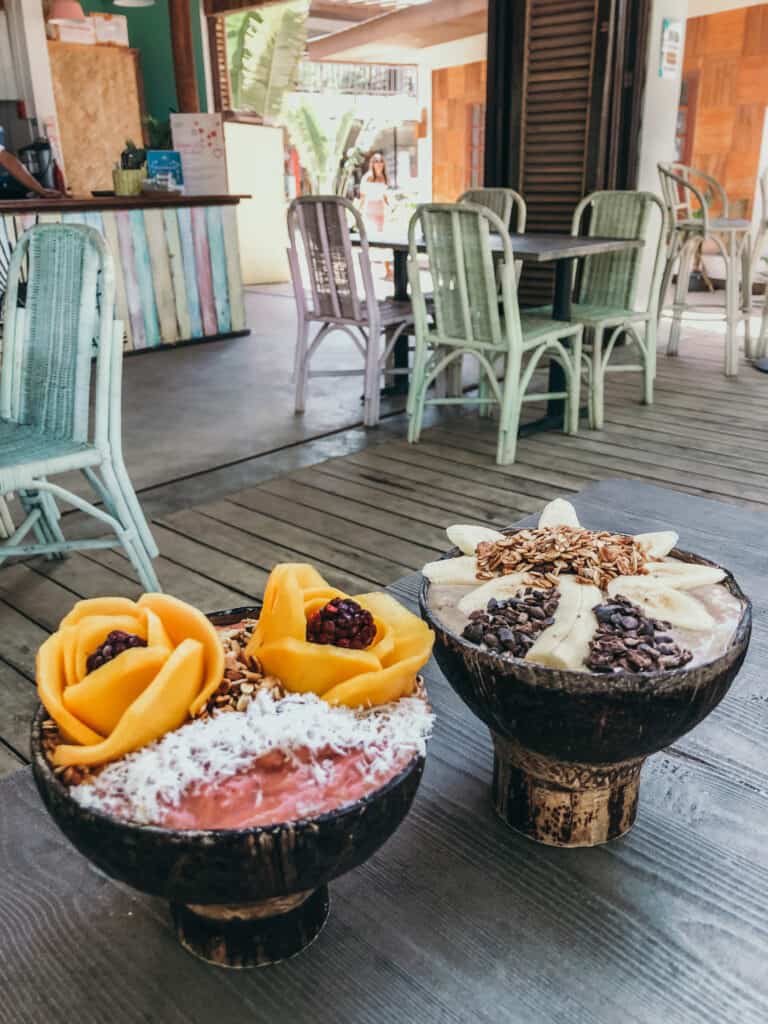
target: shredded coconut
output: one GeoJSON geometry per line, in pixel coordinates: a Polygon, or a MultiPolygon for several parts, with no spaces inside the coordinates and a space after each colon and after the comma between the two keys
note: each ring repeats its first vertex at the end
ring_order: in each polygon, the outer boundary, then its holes
{"type": "MultiPolygon", "coordinates": [[[[164,807],[177,806],[188,788],[198,783],[215,783],[247,769],[255,760],[275,749],[291,757],[300,747],[314,753],[331,748],[340,753],[359,748],[366,753],[366,774],[373,782],[389,776],[406,755],[424,754],[434,718],[425,700],[417,696],[365,710],[330,705],[313,694],[289,694],[278,700],[261,690],[245,712],[224,714],[188,723],[151,744],[107,766],[100,773],[70,790],[72,796],[81,806],[108,813],[145,825],[160,821],[164,807]]],[[[327,771],[320,758],[313,760],[313,768],[320,778],[327,771]]]]}

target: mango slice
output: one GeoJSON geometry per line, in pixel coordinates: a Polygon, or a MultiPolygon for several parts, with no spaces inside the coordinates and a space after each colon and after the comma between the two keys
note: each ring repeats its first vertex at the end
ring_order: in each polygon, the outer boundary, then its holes
{"type": "Polygon", "coordinates": [[[396,634],[395,651],[392,664],[377,673],[350,678],[322,694],[323,699],[332,704],[343,704],[351,707],[376,705],[396,700],[413,692],[417,673],[428,661],[432,650],[433,633],[425,624],[412,615],[413,622],[406,631],[396,634]]]}
{"type": "Polygon", "coordinates": [[[128,707],[149,685],[159,672],[169,655],[168,649],[159,646],[129,649],[86,676],[83,681],[64,690],[63,697],[64,706],[88,726],[103,735],[108,735],[113,730],[128,707]]]}
{"type": "Polygon", "coordinates": [[[72,609],[60,622],[59,629],[79,623],[83,618],[94,615],[105,616],[112,616],[135,615],[137,610],[136,603],[128,598],[116,597],[102,597],[81,600],[77,602],[72,609]]]}
{"type": "Polygon", "coordinates": [[[202,644],[204,652],[204,679],[202,689],[193,693],[189,709],[191,716],[196,715],[220,684],[224,674],[224,650],[214,627],[208,618],[200,611],[170,595],[159,593],[146,593],[139,600],[138,604],[141,609],[150,609],[161,619],[171,643],[178,648],[185,639],[193,639],[202,644]]]}
{"type": "Polygon", "coordinates": [[[368,652],[343,649],[329,645],[321,645],[291,638],[284,638],[259,649],[258,657],[266,673],[277,675],[288,689],[295,692],[313,692],[319,695],[346,679],[361,673],[374,672],[380,668],[380,661],[368,652]]]}
{"type": "Polygon", "coordinates": [[[39,648],[36,659],[36,673],[39,697],[52,719],[56,721],[63,736],[72,743],[89,745],[101,742],[103,737],[80,721],[65,708],[62,698],[65,686],[64,663],[61,635],[57,633],[49,637],[39,648]]]}
{"type": "Polygon", "coordinates": [[[87,657],[103,644],[110,632],[117,630],[135,634],[146,640],[146,621],[143,614],[130,616],[91,616],[84,619],[77,625],[77,645],[75,657],[75,679],[79,682],[87,675],[87,657]]]}
{"type": "Polygon", "coordinates": [[[62,745],[56,748],[53,757],[54,763],[61,766],[98,764],[118,758],[149,743],[181,725],[186,719],[189,707],[195,697],[207,660],[207,650],[201,641],[186,638],[175,649],[153,681],[125,712],[109,738],[91,746],[62,745]]]}
{"type": "Polygon", "coordinates": [[[173,645],[162,622],[155,612],[148,608],[143,611],[146,617],[146,635],[147,645],[161,647],[165,648],[168,653],[173,649],[173,645]]]}

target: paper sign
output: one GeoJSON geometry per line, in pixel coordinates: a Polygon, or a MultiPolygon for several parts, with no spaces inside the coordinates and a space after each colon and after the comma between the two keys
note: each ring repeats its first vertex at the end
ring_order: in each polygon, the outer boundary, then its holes
{"type": "Polygon", "coordinates": [[[659,69],[659,78],[676,78],[680,72],[682,51],[683,31],[682,21],[677,19],[664,18],[662,22],[662,30],[659,69]]]}
{"type": "Polygon", "coordinates": [[[202,113],[170,115],[173,146],[181,155],[186,195],[208,194],[212,195],[227,194],[228,188],[222,117],[220,113],[206,114],[202,113]]]}

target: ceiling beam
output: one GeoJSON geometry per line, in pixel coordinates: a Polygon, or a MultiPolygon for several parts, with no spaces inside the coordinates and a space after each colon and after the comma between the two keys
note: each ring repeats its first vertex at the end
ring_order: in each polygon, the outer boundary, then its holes
{"type": "Polygon", "coordinates": [[[308,55],[311,60],[375,59],[377,49],[386,60],[393,57],[400,51],[416,50],[437,43],[458,39],[484,31],[488,0],[433,0],[430,3],[404,8],[368,19],[358,24],[313,41],[308,45],[308,55]]]}

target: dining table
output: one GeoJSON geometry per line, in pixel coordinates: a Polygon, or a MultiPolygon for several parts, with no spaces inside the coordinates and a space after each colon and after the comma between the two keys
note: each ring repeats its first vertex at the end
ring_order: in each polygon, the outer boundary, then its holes
{"type": "MultiPolygon", "coordinates": [[[[616,253],[641,248],[644,244],[643,240],[557,233],[515,233],[510,235],[515,259],[528,263],[554,263],[554,286],[552,315],[555,320],[570,321],[572,317],[572,294],[574,262],[580,258],[607,253],[616,253]]],[[[408,265],[409,245],[407,237],[400,232],[368,233],[368,248],[388,249],[393,251],[393,299],[405,302],[408,298],[408,265]]],[[[550,399],[545,416],[521,427],[521,434],[562,427],[565,399],[550,399]]],[[[552,393],[563,393],[566,389],[565,375],[561,365],[550,359],[548,391],[552,393]]],[[[403,333],[396,343],[394,351],[394,367],[401,370],[408,368],[408,336],[403,333]]],[[[408,378],[407,373],[395,376],[394,393],[408,391],[408,378]]],[[[490,247],[493,252],[502,252],[502,243],[498,235],[490,234],[490,247]]],[[[416,246],[419,252],[427,251],[424,239],[419,239],[416,246]]]]}
{"type": "MultiPolygon", "coordinates": [[[[585,527],[626,532],[679,530],[681,546],[729,567],[753,603],[755,627],[750,652],[730,691],[706,719],[672,747],[650,758],[643,769],[638,818],[630,833],[601,847],[565,849],[533,843],[496,818],[491,799],[492,749],[488,731],[455,694],[433,661],[423,672],[436,718],[423,778],[410,813],[394,836],[366,863],[331,883],[331,918],[311,948],[279,965],[240,971],[207,965],[180,948],[166,903],[114,882],[74,850],[46,812],[27,767],[0,780],[0,1024],[106,1024],[393,1024],[764,1024],[768,1017],[768,707],[763,660],[768,644],[768,561],[763,510],[725,504],[633,480],[614,479],[589,486],[571,498],[585,527]]],[[[394,582],[389,592],[413,610],[422,576],[418,572],[394,582]]]]}

